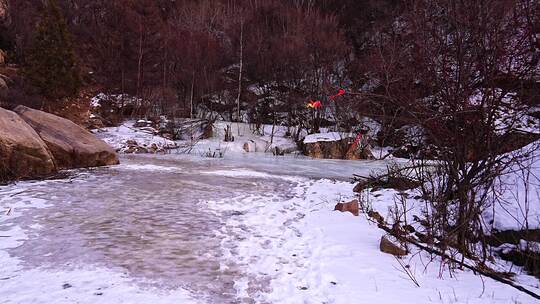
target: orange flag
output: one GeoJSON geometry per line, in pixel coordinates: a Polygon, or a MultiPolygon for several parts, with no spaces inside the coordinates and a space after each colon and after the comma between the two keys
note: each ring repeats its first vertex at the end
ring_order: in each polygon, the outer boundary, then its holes
{"type": "Polygon", "coordinates": [[[311,100],[307,105],[307,108],[318,108],[322,107],[322,103],[319,101],[315,101],[311,100]]]}

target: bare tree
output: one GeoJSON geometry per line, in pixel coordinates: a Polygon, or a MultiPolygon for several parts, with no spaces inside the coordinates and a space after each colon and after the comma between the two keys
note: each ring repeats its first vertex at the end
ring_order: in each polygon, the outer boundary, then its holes
{"type": "MultiPolygon", "coordinates": [[[[538,53],[535,49],[533,37],[536,31],[532,26],[529,17],[540,8],[536,1],[434,1],[416,0],[408,6],[404,15],[395,21],[390,31],[380,33],[378,40],[380,46],[373,51],[370,63],[371,71],[382,84],[383,90],[375,93],[360,94],[365,99],[374,100],[398,114],[394,117],[402,123],[422,127],[423,147],[435,147],[430,156],[440,160],[440,168],[437,185],[426,193],[432,203],[431,209],[439,219],[439,231],[445,235],[445,240],[453,245],[466,255],[476,251],[474,243],[484,238],[481,215],[484,208],[492,203],[486,192],[497,176],[527,155],[526,151],[509,155],[510,151],[518,149],[534,139],[521,136],[527,120],[527,110],[531,102],[530,87],[538,77],[538,53]]],[[[418,157],[426,157],[428,153],[424,148],[418,157]]]]}

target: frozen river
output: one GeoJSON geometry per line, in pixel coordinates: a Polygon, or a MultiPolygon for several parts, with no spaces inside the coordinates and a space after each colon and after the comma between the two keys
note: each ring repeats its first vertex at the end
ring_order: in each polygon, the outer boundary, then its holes
{"type": "MultiPolygon", "coordinates": [[[[113,167],[70,171],[64,179],[20,183],[0,188],[0,304],[103,304],[280,303],[289,304],[306,303],[361,304],[384,303],[534,303],[534,299],[496,281],[483,279],[468,271],[440,272],[441,261],[433,261],[426,253],[413,252],[401,261],[379,251],[379,244],[384,232],[362,214],[358,217],[333,211],[336,202],[347,202],[354,198],[350,181],[352,174],[368,175],[372,171],[385,169],[388,163],[380,161],[343,161],[255,155],[226,155],[225,160],[178,155],[152,156],[123,156],[121,165],[113,167]],[[401,267],[405,261],[421,287],[414,286],[401,267]]],[[[396,192],[389,188],[373,192],[370,200],[365,202],[386,216],[395,202],[396,192]]],[[[538,279],[521,274],[516,277],[521,284],[538,291],[538,279]]]]}
{"type": "MultiPolygon", "coordinates": [[[[38,269],[42,272],[77,271],[81,268],[95,267],[112,271],[144,288],[157,288],[167,290],[184,289],[190,298],[212,303],[251,302],[245,298],[239,299],[235,282],[246,278],[250,283],[250,288],[264,291],[266,283],[264,275],[251,279],[243,264],[234,262],[230,255],[235,253],[235,240],[244,238],[248,227],[236,235],[234,230],[227,232],[227,242],[223,242],[223,231],[227,222],[242,215],[242,211],[210,208],[208,202],[224,202],[248,198],[267,201],[277,203],[288,200],[299,194],[292,190],[301,182],[322,178],[349,181],[353,173],[368,175],[371,171],[384,168],[386,163],[379,161],[340,161],[256,156],[219,159],[207,159],[188,156],[169,155],[165,156],[125,156],[120,166],[70,172],[69,178],[40,182],[25,182],[0,188],[0,208],[12,208],[8,215],[0,214],[0,241],[10,245],[1,246],[18,265],[11,273],[0,275],[0,285],[16,281],[17,276],[29,270],[38,269]],[[18,237],[12,231],[17,226],[25,236],[18,237]],[[228,254],[224,263],[224,248],[228,254]],[[45,208],[32,208],[36,204],[45,208]]],[[[63,289],[76,288],[77,282],[62,282],[63,289]]],[[[95,297],[104,296],[102,290],[111,286],[102,286],[94,291],[95,297]]],[[[89,287],[96,282],[87,282],[89,287]]]]}

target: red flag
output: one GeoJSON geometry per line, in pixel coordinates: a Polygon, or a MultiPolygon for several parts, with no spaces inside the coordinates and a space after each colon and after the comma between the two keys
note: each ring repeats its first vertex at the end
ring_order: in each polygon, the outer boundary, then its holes
{"type": "Polygon", "coordinates": [[[363,137],[364,136],[360,133],[359,133],[356,138],[352,145],[350,147],[348,151],[348,153],[355,151],[358,147],[363,137]]]}
{"type": "Polygon", "coordinates": [[[347,92],[343,89],[340,89],[337,94],[330,97],[331,100],[333,100],[338,97],[343,95],[347,92]]]}

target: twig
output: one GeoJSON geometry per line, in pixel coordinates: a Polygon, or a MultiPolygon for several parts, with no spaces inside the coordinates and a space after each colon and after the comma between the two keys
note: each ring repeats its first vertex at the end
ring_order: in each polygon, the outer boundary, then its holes
{"type": "Polygon", "coordinates": [[[394,256],[394,257],[398,262],[403,269],[403,270],[411,280],[417,287],[421,287],[420,286],[418,282],[414,276],[410,271],[397,256],[394,256]]]}

